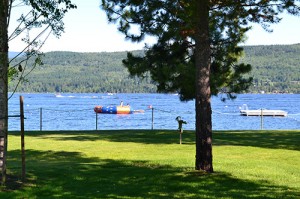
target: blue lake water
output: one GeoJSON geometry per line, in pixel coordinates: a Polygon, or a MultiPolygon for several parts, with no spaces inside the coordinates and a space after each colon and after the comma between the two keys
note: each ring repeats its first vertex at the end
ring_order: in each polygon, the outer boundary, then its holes
{"type": "MultiPolygon", "coordinates": [[[[20,114],[19,97],[21,94],[24,98],[25,130],[88,130],[129,129],[177,129],[178,125],[175,119],[178,115],[188,123],[183,126],[184,129],[191,130],[195,129],[195,101],[181,102],[178,95],[168,94],[124,94],[74,93],[65,93],[58,95],[48,93],[34,94],[16,93],[9,101],[9,115],[11,116],[20,114]],[[141,109],[146,111],[143,113],[131,114],[127,115],[105,114],[100,114],[96,115],[93,109],[97,105],[107,106],[108,105],[119,105],[122,100],[125,104],[129,103],[133,109],[141,109]],[[150,105],[154,109],[149,109],[150,105]]],[[[300,129],[300,94],[241,94],[234,100],[229,100],[222,102],[219,97],[212,97],[213,121],[213,130],[245,130],[250,129],[255,130],[262,129],[300,129]],[[242,116],[238,113],[243,104],[247,104],[250,109],[270,109],[283,110],[288,112],[288,117],[263,117],[263,126],[261,126],[261,117],[251,116],[242,116]]],[[[9,130],[20,130],[20,119],[16,117],[9,117],[9,130]]]]}

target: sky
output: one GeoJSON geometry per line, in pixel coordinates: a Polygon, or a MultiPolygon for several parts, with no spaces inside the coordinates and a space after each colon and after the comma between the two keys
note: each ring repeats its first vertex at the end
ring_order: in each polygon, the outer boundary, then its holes
{"type": "MultiPolygon", "coordinates": [[[[107,22],[107,18],[104,12],[99,8],[100,0],[73,0],[71,1],[77,5],[77,9],[68,11],[64,19],[65,27],[65,31],[59,39],[51,35],[41,50],[44,52],[57,51],[89,52],[106,52],[127,51],[143,49],[145,43],[152,44],[155,40],[152,38],[148,38],[140,43],[133,43],[124,39],[124,35],[118,32],[116,24],[110,24],[107,22]]],[[[259,25],[255,25],[251,31],[249,31],[247,35],[248,39],[243,45],[265,45],[288,44],[293,44],[300,43],[300,17],[284,15],[282,21],[278,24],[271,25],[273,32],[269,33],[262,29],[259,25]]],[[[9,28],[10,33],[14,27],[16,27],[17,23],[15,23],[16,18],[23,12],[23,8],[13,8],[12,13],[11,22],[9,28]]],[[[19,52],[21,47],[23,44],[18,40],[15,39],[9,42],[9,50],[19,52]]]]}

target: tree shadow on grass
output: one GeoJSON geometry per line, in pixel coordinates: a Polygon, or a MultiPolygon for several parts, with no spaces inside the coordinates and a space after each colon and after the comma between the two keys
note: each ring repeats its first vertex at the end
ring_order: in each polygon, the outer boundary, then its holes
{"type": "MultiPolygon", "coordinates": [[[[106,130],[104,131],[57,131],[35,132],[26,132],[27,137],[31,136],[48,139],[50,138],[55,140],[66,141],[70,140],[83,142],[84,141],[89,141],[102,140],[116,142],[128,142],[148,144],[175,144],[179,143],[179,135],[178,131],[174,130],[119,130],[111,131],[106,130]]],[[[214,131],[213,134],[214,145],[222,146],[222,145],[245,146],[249,146],[265,148],[276,149],[300,150],[300,131],[250,131],[244,130],[242,131],[214,131]]],[[[183,140],[183,144],[195,144],[195,131],[184,131],[182,136],[183,140]]],[[[17,134],[15,131],[13,135],[17,134]]]]}
{"type": "Polygon", "coordinates": [[[219,131],[214,134],[214,145],[222,145],[245,146],[249,146],[265,148],[276,149],[280,149],[295,150],[300,151],[300,131],[219,131]]]}
{"type": "MultiPolygon", "coordinates": [[[[104,130],[102,131],[41,131],[43,132],[36,131],[25,132],[25,136],[29,136],[42,138],[48,139],[50,138],[55,140],[66,141],[90,141],[103,140],[117,142],[130,142],[148,144],[171,144],[178,143],[179,133],[175,129],[174,131],[170,130],[111,130],[104,130]]],[[[18,135],[20,132],[11,132],[11,135],[18,135]]]]}
{"type": "MultiPolygon", "coordinates": [[[[251,198],[296,198],[300,196],[299,190],[293,190],[287,187],[281,186],[276,186],[263,181],[259,182],[254,182],[242,179],[238,179],[227,173],[218,173],[208,174],[192,170],[194,169],[179,168],[163,165],[153,164],[146,161],[127,161],[108,159],[88,158],[77,152],[62,152],[29,150],[27,153],[27,182],[21,189],[5,191],[0,192],[0,198],[156,198],[251,198]]],[[[18,159],[20,152],[19,150],[9,152],[9,167],[15,167],[20,163],[18,159]]],[[[12,171],[16,174],[18,170],[12,171]]]]}

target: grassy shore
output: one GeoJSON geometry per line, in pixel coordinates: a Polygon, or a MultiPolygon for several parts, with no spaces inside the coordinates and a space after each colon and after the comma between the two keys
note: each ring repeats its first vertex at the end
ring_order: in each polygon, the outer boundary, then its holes
{"type": "Polygon", "coordinates": [[[300,198],[300,131],[218,131],[214,132],[213,152],[214,156],[214,173],[208,174],[194,170],[195,149],[194,132],[186,130],[183,135],[183,144],[179,145],[179,136],[176,131],[164,130],[115,130],[113,131],[62,131],[26,132],[25,144],[26,152],[26,166],[27,180],[25,184],[17,183],[21,175],[21,164],[20,137],[19,132],[10,132],[9,139],[8,169],[9,177],[8,186],[0,190],[0,198],[120,198],[236,198],[300,198]]]}

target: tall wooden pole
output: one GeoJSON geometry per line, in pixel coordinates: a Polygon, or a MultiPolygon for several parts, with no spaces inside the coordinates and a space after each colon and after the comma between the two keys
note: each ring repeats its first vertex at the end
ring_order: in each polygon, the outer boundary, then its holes
{"type": "Polygon", "coordinates": [[[25,164],[25,144],[24,127],[24,109],[23,96],[20,96],[20,119],[21,123],[20,121],[21,127],[21,145],[22,161],[22,182],[26,181],[25,180],[26,172],[25,167],[26,169],[25,164]]]}

